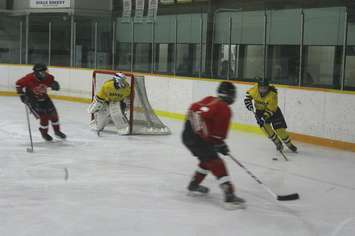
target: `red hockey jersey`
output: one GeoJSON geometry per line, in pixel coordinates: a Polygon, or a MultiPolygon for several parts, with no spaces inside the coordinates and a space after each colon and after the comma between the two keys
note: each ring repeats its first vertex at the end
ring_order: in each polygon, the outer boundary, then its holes
{"type": "Polygon", "coordinates": [[[54,80],[53,76],[47,73],[46,79],[40,80],[33,74],[35,73],[30,73],[25,76],[17,81],[16,84],[16,88],[18,93],[26,92],[27,93],[35,98],[39,100],[48,98],[47,92],[47,88],[51,86],[54,80]],[[26,91],[23,91],[25,87],[26,91]]]}
{"type": "Polygon", "coordinates": [[[192,104],[189,109],[188,116],[194,132],[207,142],[214,144],[222,143],[227,136],[229,128],[232,113],[227,103],[215,97],[209,96],[199,101],[192,104]]]}

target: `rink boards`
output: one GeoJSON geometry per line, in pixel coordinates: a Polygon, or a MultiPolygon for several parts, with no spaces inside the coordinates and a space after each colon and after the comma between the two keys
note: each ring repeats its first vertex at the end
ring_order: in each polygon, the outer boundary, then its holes
{"type": "MultiPolygon", "coordinates": [[[[355,151],[355,128],[353,118],[355,115],[355,93],[324,89],[310,89],[287,86],[277,86],[279,93],[279,105],[283,112],[291,132],[296,139],[303,141],[355,151]]],[[[145,79],[148,98],[152,106],[159,115],[182,120],[187,108],[192,102],[205,96],[215,94],[216,87],[219,81],[213,80],[145,74],[145,79]]],[[[50,73],[54,75],[61,85],[61,91],[49,93],[58,96],[63,99],[84,102],[89,102],[91,95],[92,69],[87,69],[50,67],[50,73]]],[[[233,122],[233,128],[251,132],[259,132],[252,114],[244,108],[243,99],[245,92],[253,85],[250,83],[236,83],[238,88],[237,95],[237,101],[232,108],[234,113],[233,122]]],[[[27,73],[31,72],[32,66],[20,65],[12,65],[0,64],[0,72],[2,76],[0,80],[0,89],[2,95],[12,95],[15,90],[15,81],[27,73]]]]}

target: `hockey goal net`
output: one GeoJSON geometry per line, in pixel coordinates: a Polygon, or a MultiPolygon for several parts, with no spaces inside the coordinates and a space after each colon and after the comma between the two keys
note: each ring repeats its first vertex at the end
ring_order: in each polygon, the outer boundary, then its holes
{"type": "MultiPolygon", "coordinates": [[[[155,113],[150,104],[148,100],[145,84],[144,76],[139,76],[134,74],[124,73],[127,77],[127,81],[130,85],[131,89],[130,102],[127,114],[129,129],[129,134],[167,135],[171,133],[170,129],[161,121],[155,113]]],[[[104,83],[104,82],[113,78],[113,75],[118,71],[105,71],[97,70],[93,72],[92,89],[92,100],[96,94],[104,83]]]]}

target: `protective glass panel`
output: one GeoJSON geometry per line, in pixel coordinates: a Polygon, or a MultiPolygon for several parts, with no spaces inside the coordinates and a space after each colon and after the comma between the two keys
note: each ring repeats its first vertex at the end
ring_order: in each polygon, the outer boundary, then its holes
{"type": "Polygon", "coordinates": [[[174,67],[173,58],[174,60],[174,45],[172,44],[155,44],[155,66],[154,70],[155,72],[164,73],[173,73],[174,67]]]}
{"type": "Polygon", "coordinates": [[[70,40],[71,36],[70,25],[71,21],[70,20],[70,16],[66,15],[62,15],[62,17],[52,18],[51,35],[51,52],[50,65],[61,66],[69,66],[70,62],[70,40]]]}
{"type": "Polygon", "coordinates": [[[339,60],[342,51],[341,47],[329,46],[306,46],[305,48],[303,68],[303,86],[329,87],[334,88],[338,86],[340,77],[341,60],[339,60]]]}
{"type": "Polygon", "coordinates": [[[94,68],[95,66],[95,24],[93,19],[89,17],[82,17],[76,16],[76,23],[75,58],[75,66],[79,67],[94,68]]]}
{"type": "Polygon", "coordinates": [[[269,46],[268,55],[269,58],[268,63],[268,77],[271,77],[273,83],[283,84],[298,85],[300,57],[300,47],[297,45],[275,45],[269,46]]]}
{"type": "Polygon", "coordinates": [[[97,68],[99,68],[108,69],[112,67],[112,23],[110,19],[111,18],[101,18],[103,19],[98,19],[97,36],[97,68]]]}
{"type": "Polygon", "coordinates": [[[264,74],[264,47],[261,45],[241,45],[241,62],[242,78],[245,80],[249,80],[253,79],[257,76],[261,76],[261,78],[264,74]]]}
{"type": "Polygon", "coordinates": [[[25,27],[25,21],[24,17],[18,16],[11,16],[3,14],[0,17],[0,63],[21,63],[20,58],[20,50],[21,44],[20,46],[21,36],[23,42],[23,35],[21,31],[21,24],[22,26],[22,31],[25,27]]]}
{"type": "Polygon", "coordinates": [[[152,45],[149,43],[135,43],[134,46],[134,71],[146,72],[150,72],[151,66],[151,57],[152,45]]]}
{"type": "Polygon", "coordinates": [[[49,14],[34,14],[30,15],[29,22],[29,39],[28,37],[29,50],[28,54],[29,58],[29,64],[42,63],[49,63],[49,22],[53,16],[49,14]]]}

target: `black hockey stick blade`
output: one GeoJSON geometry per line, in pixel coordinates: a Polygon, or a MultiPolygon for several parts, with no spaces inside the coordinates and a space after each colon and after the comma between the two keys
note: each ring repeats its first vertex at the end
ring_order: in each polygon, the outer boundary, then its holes
{"type": "Polygon", "coordinates": [[[277,195],[277,200],[282,201],[287,201],[298,200],[300,198],[298,193],[292,193],[294,194],[284,195],[277,195]]]}

